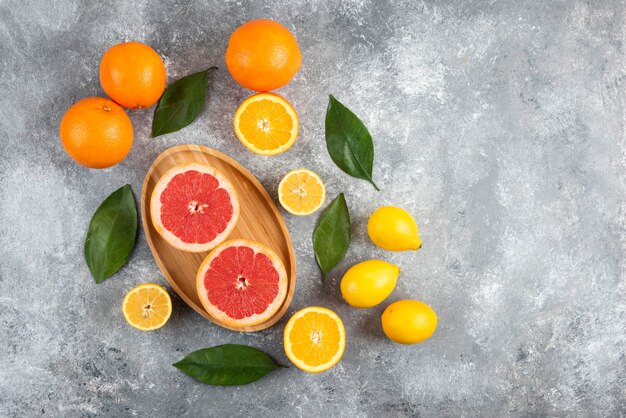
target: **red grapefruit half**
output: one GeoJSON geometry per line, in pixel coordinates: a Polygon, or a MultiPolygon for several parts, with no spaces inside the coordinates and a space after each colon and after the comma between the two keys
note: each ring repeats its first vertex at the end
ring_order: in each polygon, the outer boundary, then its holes
{"type": "Polygon", "coordinates": [[[150,205],[152,223],[159,234],[171,245],[183,251],[196,252],[208,251],[226,239],[233,229],[239,216],[239,203],[237,195],[230,181],[216,169],[209,165],[196,163],[188,163],[171,168],[159,179],[152,193],[150,205]]]}
{"type": "Polygon", "coordinates": [[[257,325],[266,321],[279,310],[286,297],[288,286],[288,277],[284,266],[277,254],[267,247],[257,242],[243,239],[225,241],[213,250],[202,263],[197,274],[196,283],[198,294],[204,308],[212,316],[226,325],[235,328],[257,325]]]}

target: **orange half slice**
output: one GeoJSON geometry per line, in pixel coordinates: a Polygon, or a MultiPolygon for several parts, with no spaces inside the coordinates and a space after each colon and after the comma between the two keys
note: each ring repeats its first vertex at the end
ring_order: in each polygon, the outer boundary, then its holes
{"type": "Polygon", "coordinates": [[[299,125],[297,114],[289,102],[281,96],[273,93],[260,93],[250,97],[241,104],[234,117],[234,130],[239,140],[250,150],[261,155],[276,155],[289,149],[294,143],[297,137],[299,125]]]}
{"type": "Polygon", "coordinates": [[[307,372],[318,373],[329,369],[338,363],[344,352],[346,340],[344,325],[340,318],[332,311],[326,308],[313,306],[298,311],[289,319],[284,332],[284,347],[287,357],[299,368],[307,372]]]}

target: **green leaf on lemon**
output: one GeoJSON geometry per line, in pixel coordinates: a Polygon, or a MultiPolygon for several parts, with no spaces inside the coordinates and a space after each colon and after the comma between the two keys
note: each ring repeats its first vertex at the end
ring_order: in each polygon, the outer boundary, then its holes
{"type": "Polygon", "coordinates": [[[327,148],[330,156],[337,166],[346,173],[354,177],[366,180],[372,184],[377,191],[379,190],[372,177],[374,153],[374,149],[371,135],[363,123],[357,116],[330,94],[325,123],[325,132],[327,148]]]}
{"type": "Polygon", "coordinates": [[[209,78],[209,71],[217,68],[212,67],[206,70],[198,72],[182,78],[176,81],[166,88],[163,94],[159,100],[155,110],[152,125],[152,137],[154,137],[180,130],[193,122],[200,113],[204,105],[206,97],[209,78]]]}
{"type": "Polygon", "coordinates": [[[270,357],[262,351],[249,346],[232,344],[226,344],[194,351],[172,365],[189,376],[205,384],[217,386],[245,385],[258,380],[273,370],[281,366],[270,357]]]}
{"type": "Polygon", "coordinates": [[[104,200],[94,214],[90,223],[84,247],[85,259],[93,277],[98,284],[117,272],[126,262],[134,246],[137,232],[137,212],[135,202],[130,185],[127,184],[114,192],[104,200]]]}
{"type": "Polygon", "coordinates": [[[316,260],[324,276],[342,260],[348,249],[351,238],[351,225],[349,212],[344,195],[343,192],[336,197],[324,211],[313,233],[313,244],[316,260]]]}

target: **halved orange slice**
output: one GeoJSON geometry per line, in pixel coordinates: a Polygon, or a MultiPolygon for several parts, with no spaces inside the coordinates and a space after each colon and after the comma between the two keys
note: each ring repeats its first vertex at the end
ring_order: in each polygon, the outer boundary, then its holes
{"type": "Polygon", "coordinates": [[[339,362],[344,352],[346,339],[344,325],[340,318],[332,311],[326,308],[313,306],[297,311],[289,320],[284,331],[284,347],[287,357],[299,368],[307,372],[318,373],[329,369],[339,362]]]}
{"type": "Polygon", "coordinates": [[[325,187],[320,177],[315,173],[307,169],[302,168],[291,171],[284,176],[278,187],[278,194],[281,205],[288,211],[293,214],[302,216],[311,214],[318,210],[324,202],[326,196],[325,187]]]}
{"type": "Polygon", "coordinates": [[[241,104],[234,117],[234,130],[239,140],[250,150],[261,155],[276,155],[289,149],[297,139],[299,124],[297,114],[289,102],[281,96],[273,93],[260,93],[250,97],[241,104]]]}
{"type": "Polygon", "coordinates": [[[149,331],[157,329],[163,326],[170,318],[172,311],[172,304],[171,299],[167,291],[162,287],[156,284],[146,283],[138,286],[130,290],[126,295],[122,304],[122,311],[127,322],[132,326],[143,331],[149,331]]]}

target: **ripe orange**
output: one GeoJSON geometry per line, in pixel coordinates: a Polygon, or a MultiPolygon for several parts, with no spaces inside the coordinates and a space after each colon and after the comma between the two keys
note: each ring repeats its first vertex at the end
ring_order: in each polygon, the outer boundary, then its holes
{"type": "Polygon", "coordinates": [[[260,92],[264,92],[280,88],[289,82],[301,66],[302,56],[296,39],[284,26],[272,20],[266,19],[258,19],[245,23],[234,31],[230,38],[226,54],[226,64],[233,78],[243,87],[260,92]]]}
{"type": "Polygon", "coordinates": [[[97,97],[90,97],[80,101],[67,110],[63,117],[60,127],[60,133],[61,141],[67,153],[79,164],[92,168],[105,168],[116,164],[125,158],[131,148],[133,140],[133,128],[129,117],[121,107],[109,99],[97,97]]]}
{"type": "Polygon", "coordinates": [[[128,108],[143,108],[150,107],[159,100],[165,88],[166,80],[166,70],[162,60],[155,50],[144,44],[136,42],[129,42],[112,46],[103,56],[100,65],[100,81],[104,90],[109,97],[122,106],[128,108]]]}
{"type": "Polygon", "coordinates": [[[299,128],[298,117],[294,109],[288,101],[281,96],[273,93],[259,93],[250,97],[243,102],[235,113],[234,122],[234,130],[239,140],[250,150],[261,155],[276,155],[289,149],[294,143],[297,137],[299,128]]]}

